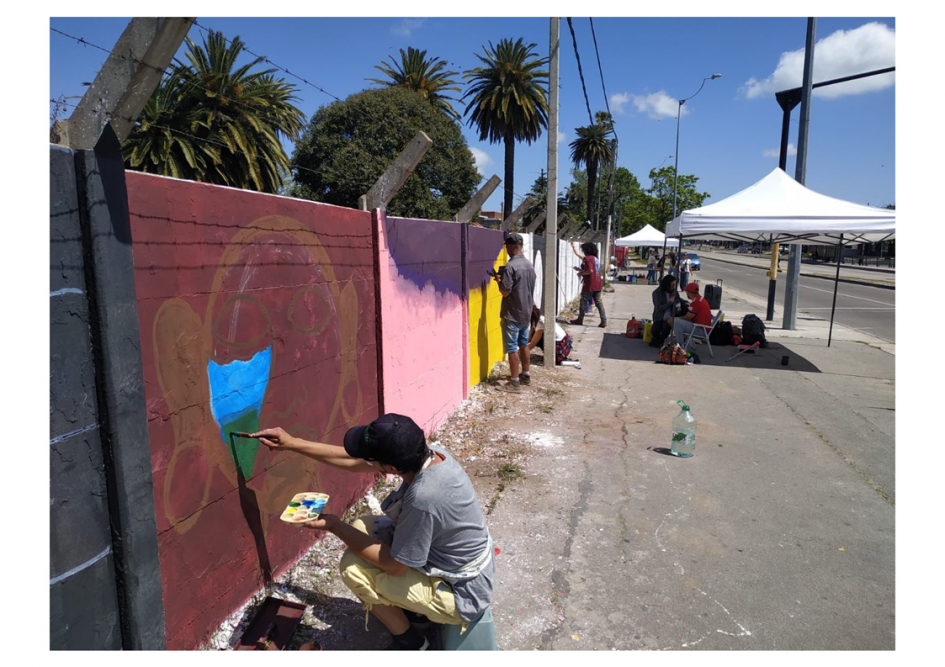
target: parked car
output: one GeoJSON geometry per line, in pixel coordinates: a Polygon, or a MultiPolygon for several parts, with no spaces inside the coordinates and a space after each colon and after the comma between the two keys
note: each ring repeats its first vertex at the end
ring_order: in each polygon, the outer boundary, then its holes
{"type": "Polygon", "coordinates": [[[751,247],[747,244],[742,244],[742,245],[738,247],[737,252],[740,253],[749,253],[751,247]]]}
{"type": "Polygon", "coordinates": [[[701,261],[699,257],[695,252],[687,251],[693,272],[701,270],[701,261]]]}

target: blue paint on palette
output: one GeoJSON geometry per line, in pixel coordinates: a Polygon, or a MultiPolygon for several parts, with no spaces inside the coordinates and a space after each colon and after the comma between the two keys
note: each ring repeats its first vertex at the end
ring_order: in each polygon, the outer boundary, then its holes
{"type": "Polygon", "coordinates": [[[208,364],[208,373],[211,401],[211,410],[215,420],[221,429],[221,436],[226,443],[227,437],[223,427],[253,410],[260,413],[269,377],[271,362],[271,345],[246,361],[237,360],[224,365],[217,364],[211,360],[208,364]]]}

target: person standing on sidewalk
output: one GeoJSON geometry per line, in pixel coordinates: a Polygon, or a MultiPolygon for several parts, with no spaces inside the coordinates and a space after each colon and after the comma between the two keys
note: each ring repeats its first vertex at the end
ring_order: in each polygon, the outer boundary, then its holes
{"type": "Polygon", "coordinates": [[[603,281],[600,274],[597,258],[597,246],[592,243],[586,243],[581,246],[584,255],[577,254],[582,260],[582,265],[574,268],[583,279],[581,305],[578,318],[569,322],[571,324],[582,325],[585,313],[585,305],[589,305],[592,300],[596,306],[600,316],[599,328],[605,328],[607,323],[606,315],[601,298],[601,293],[603,286],[603,281]]]}
{"type": "Polygon", "coordinates": [[[536,275],[533,265],[523,254],[523,237],[516,233],[511,233],[506,238],[505,247],[510,259],[501,272],[493,274],[503,298],[500,311],[504,348],[508,356],[510,371],[510,380],[508,384],[498,386],[500,390],[516,393],[520,391],[520,384],[530,385],[530,353],[528,347],[531,316],[536,275]]]}
{"type": "Polygon", "coordinates": [[[691,260],[689,258],[687,252],[682,252],[678,264],[679,271],[678,272],[678,285],[685,287],[689,285],[690,278],[692,270],[691,260]]]}
{"type": "Polygon", "coordinates": [[[657,275],[657,266],[658,254],[654,253],[655,254],[650,255],[647,266],[647,275],[646,279],[648,284],[655,284],[657,275]]]}

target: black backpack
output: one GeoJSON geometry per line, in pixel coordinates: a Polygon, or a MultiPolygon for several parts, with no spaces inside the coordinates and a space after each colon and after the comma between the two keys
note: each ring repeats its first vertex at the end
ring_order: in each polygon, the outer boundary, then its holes
{"type": "Polygon", "coordinates": [[[760,342],[760,347],[768,347],[764,332],[765,326],[762,320],[753,314],[748,314],[743,318],[742,325],[742,344],[751,345],[756,342],[760,342]]]}
{"type": "Polygon", "coordinates": [[[733,344],[733,328],[731,322],[727,321],[721,321],[716,324],[709,337],[709,341],[712,345],[725,346],[733,344]]]}

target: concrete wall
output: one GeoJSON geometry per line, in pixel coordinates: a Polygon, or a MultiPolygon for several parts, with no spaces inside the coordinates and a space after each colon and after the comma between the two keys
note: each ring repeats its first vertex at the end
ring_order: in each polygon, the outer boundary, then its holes
{"type": "Polygon", "coordinates": [[[467,267],[466,284],[468,297],[467,310],[468,326],[469,386],[477,384],[488,376],[494,364],[504,358],[499,312],[502,298],[494,280],[488,275],[488,271],[506,265],[507,256],[504,246],[504,233],[500,230],[466,226],[467,238],[466,245],[467,267]]]}
{"type": "Polygon", "coordinates": [[[74,152],[54,146],[50,151],[50,525],[50,649],[120,649],[119,612],[95,374],[76,175],[74,152]]]}
{"type": "Polygon", "coordinates": [[[129,172],[128,200],[134,240],[134,260],[167,628],[168,648],[194,648],[273,575],[289,567],[317,536],[280,521],[279,515],[293,494],[303,490],[330,493],[329,511],[341,515],[372,484],[373,476],[345,474],[296,455],[271,453],[255,441],[230,437],[230,433],[277,425],[306,438],[339,445],[347,428],[378,416],[378,397],[375,283],[371,213],[327,205],[129,172]]]}
{"type": "Polygon", "coordinates": [[[382,331],[384,411],[409,415],[428,433],[434,431],[463,399],[466,392],[464,367],[466,356],[463,269],[463,242],[464,226],[456,223],[386,217],[383,211],[378,211],[378,259],[382,331]]]}

